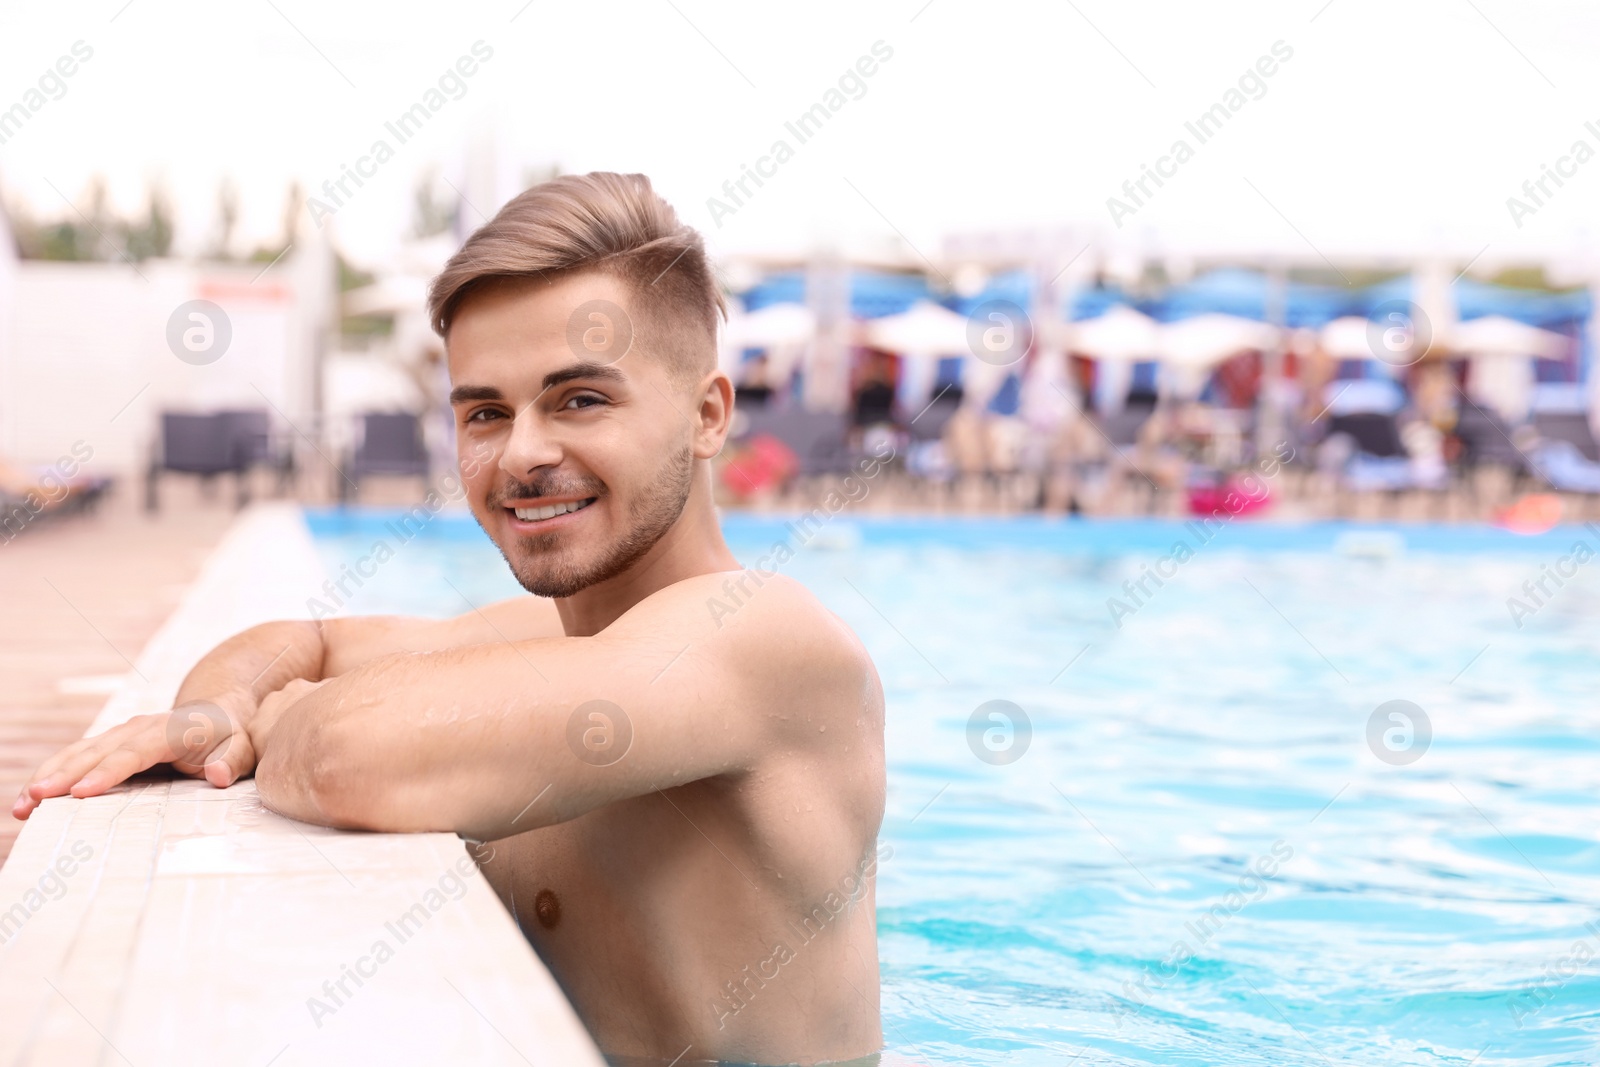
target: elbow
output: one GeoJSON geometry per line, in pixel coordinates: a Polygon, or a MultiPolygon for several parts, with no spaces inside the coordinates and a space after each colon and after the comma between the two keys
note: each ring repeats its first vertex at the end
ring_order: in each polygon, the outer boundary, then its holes
{"type": "Polygon", "coordinates": [[[319,744],[308,763],[307,792],[324,825],[350,830],[389,831],[397,829],[387,815],[392,809],[385,794],[386,778],[380,771],[375,745],[369,731],[358,729],[349,719],[326,724],[319,744]]]}
{"type": "Polygon", "coordinates": [[[370,771],[370,746],[363,746],[345,722],[320,722],[288,748],[270,748],[257,769],[257,786],[264,806],[280,814],[303,821],[340,829],[385,829],[377,823],[381,799],[375,795],[378,780],[370,771]]]}

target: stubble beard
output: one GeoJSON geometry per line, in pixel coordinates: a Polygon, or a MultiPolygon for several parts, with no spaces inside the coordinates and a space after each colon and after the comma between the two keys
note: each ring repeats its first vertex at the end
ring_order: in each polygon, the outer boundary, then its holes
{"type": "MultiPolygon", "coordinates": [[[[515,538],[516,554],[499,547],[518,582],[533,595],[555,598],[571,597],[585,588],[613,579],[633,566],[666,534],[682,514],[692,490],[694,463],[692,447],[686,443],[678,452],[670,453],[628,509],[629,528],[595,560],[584,564],[575,559],[580,546],[572,544],[572,534],[554,531],[515,538]]],[[[522,494],[526,496],[557,495],[548,489],[522,494]]]]}

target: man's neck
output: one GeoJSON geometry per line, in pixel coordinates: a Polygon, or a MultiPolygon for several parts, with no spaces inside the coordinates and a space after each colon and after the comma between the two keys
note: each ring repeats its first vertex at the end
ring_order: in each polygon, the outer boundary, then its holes
{"type": "Polygon", "coordinates": [[[661,589],[698,575],[738,569],[739,565],[723,539],[712,502],[711,480],[708,471],[698,476],[682,513],[666,534],[626,571],[608,580],[589,587],[572,596],[554,600],[567,636],[591,636],[601,631],[636,604],[661,589]]]}

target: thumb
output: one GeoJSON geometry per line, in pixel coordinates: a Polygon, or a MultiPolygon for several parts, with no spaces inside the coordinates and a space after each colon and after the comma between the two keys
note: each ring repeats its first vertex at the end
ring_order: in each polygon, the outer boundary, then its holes
{"type": "Polygon", "coordinates": [[[218,788],[226,788],[242,777],[252,774],[258,761],[247,730],[236,730],[202,768],[204,776],[209,783],[218,788]]]}

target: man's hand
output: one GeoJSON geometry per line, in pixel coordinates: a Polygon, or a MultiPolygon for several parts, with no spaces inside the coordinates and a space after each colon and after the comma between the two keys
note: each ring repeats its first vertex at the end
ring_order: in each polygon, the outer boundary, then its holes
{"type": "Polygon", "coordinates": [[[248,723],[248,746],[251,754],[251,768],[266,751],[273,728],[286,710],[303,698],[326,684],[327,680],[315,681],[297,679],[292,681],[283,688],[266,696],[248,723]]]}
{"type": "Polygon", "coordinates": [[[99,795],[133,775],[159,764],[168,764],[181,774],[203,778],[220,788],[253,771],[257,758],[245,724],[255,710],[253,697],[235,691],[207,701],[191,700],[166,713],[136,716],[98,735],[80,740],[57,753],[41,766],[13,804],[13,817],[25,820],[43,799],[68,794],[81,798],[99,795]]]}
{"type": "Polygon", "coordinates": [[[449,620],[373,616],[315,622],[284,621],[261,624],[222,642],[197,664],[178,691],[181,701],[172,712],[136,717],[100,735],[73,743],[44,762],[14,803],[13,816],[25,820],[43,799],[68,794],[81,798],[98,795],[134,774],[164,762],[184,774],[205,779],[220,789],[254,772],[272,727],[283,711],[320,685],[307,679],[328,679],[368,661],[402,651],[433,650],[562,634],[560,622],[551,601],[522,596],[449,620]]]}

